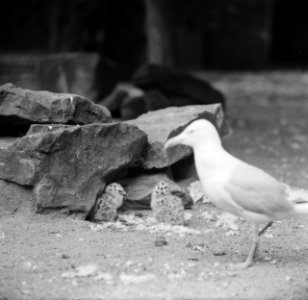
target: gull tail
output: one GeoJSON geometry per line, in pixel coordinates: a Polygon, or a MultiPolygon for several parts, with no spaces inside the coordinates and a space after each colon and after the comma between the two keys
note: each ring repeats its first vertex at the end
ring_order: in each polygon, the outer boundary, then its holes
{"type": "Polygon", "coordinates": [[[293,188],[286,186],[286,189],[288,196],[287,195],[288,200],[294,204],[299,204],[308,203],[308,191],[303,189],[293,188]]]}
{"type": "Polygon", "coordinates": [[[291,186],[286,186],[287,198],[293,205],[294,203],[294,210],[295,216],[297,216],[307,218],[308,216],[308,191],[303,189],[293,188],[289,187],[291,186]]]}
{"type": "Polygon", "coordinates": [[[308,203],[300,203],[295,205],[294,204],[295,213],[300,216],[307,217],[308,217],[308,203]]]}

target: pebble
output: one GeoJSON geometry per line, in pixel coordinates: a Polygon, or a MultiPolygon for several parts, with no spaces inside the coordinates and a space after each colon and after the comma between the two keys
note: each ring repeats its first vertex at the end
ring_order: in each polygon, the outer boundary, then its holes
{"type": "Polygon", "coordinates": [[[165,237],[166,236],[160,236],[162,235],[158,236],[157,236],[154,242],[155,247],[162,247],[167,245],[168,243],[165,237]]]}
{"type": "Polygon", "coordinates": [[[219,251],[214,251],[213,254],[215,256],[222,256],[226,255],[226,252],[222,250],[217,250],[219,251]]]}
{"type": "Polygon", "coordinates": [[[288,281],[292,280],[291,279],[291,277],[290,276],[286,276],[285,280],[286,279],[288,281]]]}

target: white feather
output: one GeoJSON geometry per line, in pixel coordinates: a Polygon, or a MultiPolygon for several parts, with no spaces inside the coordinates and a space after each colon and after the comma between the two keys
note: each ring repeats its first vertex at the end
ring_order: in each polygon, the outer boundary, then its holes
{"type": "Polygon", "coordinates": [[[205,193],[219,208],[233,214],[244,218],[248,221],[257,225],[277,219],[291,217],[297,214],[308,214],[308,209],[302,204],[298,206],[300,202],[308,202],[308,192],[301,189],[293,189],[281,182],[262,170],[254,166],[248,164],[238,159],[227,152],[222,147],[220,138],[216,129],[209,121],[203,120],[197,120],[189,125],[181,134],[168,140],[165,146],[167,148],[179,144],[189,145],[193,148],[197,172],[205,193]]]}
{"type": "Polygon", "coordinates": [[[247,258],[242,267],[248,267],[253,263],[253,259],[258,246],[259,235],[266,230],[273,220],[282,218],[295,217],[302,217],[307,218],[308,212],[308,192],[303,190],[293,189],[281,182],[262,170],[246,163],[234,157],[223,149],[220,138],[216,129],[209,121],[203,120],[197,120],[192,123],[179,135],[168,140],[165,146],[167,148],[179,144],[189,145],[193,148],[197,172],[205,193],[216,205],[223,210],[238,216],[242,217],[253,224],[253,242],[247,258]],[[259,231],[259,224],[268,223],[263,230],[259,231]]]}

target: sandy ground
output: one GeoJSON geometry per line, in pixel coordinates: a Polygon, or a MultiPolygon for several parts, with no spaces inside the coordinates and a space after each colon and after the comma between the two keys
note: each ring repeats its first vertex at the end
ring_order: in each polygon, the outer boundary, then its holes
{"type": "MultiPolygon", "coordinates": [[[[190,216],[187,228],[150,227],[145,223],[150,217],[150,211],[130,211],[132,222],[120,223],[109,227],[78,220],[46,216],[7,216],[1,219],[0,230],[0,299],[308,299],[308,220],[287,220],[276,222],[262,239],[255,265],[245,270],[234,270],[233,264],[244,260],[250,247],[251,237],[248,224],[241,220],[235,223],[240,229],[217,225],[221,213],[212,204],[198,202],[192,210],[187,211],[190,216]]],[[[198,74],[207,78],[228,96],[228,115],[234,132],[224,142],[227,149],[235,155],[266,170],[280,179],[296,187],[308,188],[308,73],[296,72],[288,73],[260,73],[198,74]]]]}

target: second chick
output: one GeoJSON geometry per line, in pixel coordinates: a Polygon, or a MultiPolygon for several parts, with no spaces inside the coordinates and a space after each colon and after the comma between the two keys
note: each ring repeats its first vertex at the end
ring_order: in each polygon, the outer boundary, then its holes
{"type": "Polygon", "coordinates": [[[181,199],[176,196],[171,194],[168,182],[162,181],[155,186],[151,195],[151,206],[155,218],[158,222],[167,223],[173,225],[182,225],[185,223],[184,212],[184,207],[181,199]]]}

